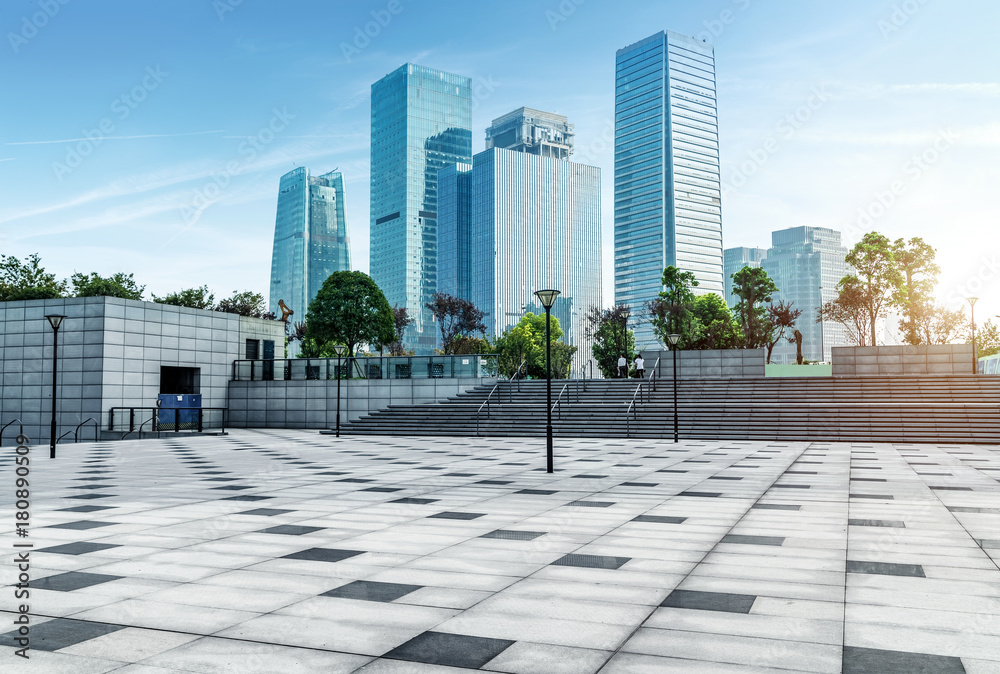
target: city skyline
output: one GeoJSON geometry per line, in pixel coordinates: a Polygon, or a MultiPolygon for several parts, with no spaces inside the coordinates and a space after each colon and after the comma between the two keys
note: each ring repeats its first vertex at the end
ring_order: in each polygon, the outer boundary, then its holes
{"type": "Polygon", "coordinates": [[[492,15],[489,35],[475,33],[480,10],[373,4],[338,7],[338,29],[291,25],[278,9],[228,2],[221,11],[205,3],[178,3],[168,8],[138,8],[114,1],[98,8],[66,5],[33,32],[25,29],[36,5],[5,18],[5,79],[32,104],[4,112],[0,175],[7,189],[0,211],[0,251],[21,257],[38,251],[47,268],[63,278],[75,271],[130,272],[157,295],[206,283],[219,295],[246,288],[266,294],[274,219],[273,184],[296,164],[344,171],[356,269],[368,260],[368,86],[403,63],[414,61],[472,78],[472,152],[482,150],[489,121],[519,105],[557,112],[574,120],[578,161],[603,168],[604,302],[610,302],[612,176],[613,53],[659,29],[711,39],[716,51],[726,229],[724,247],[763,245],[770,230],[814,225],[843,231],[848,247],[873,228],[891,238],[921,236],[939,250],[941,301],[978,294],[977,317],[998,314],[995,212],[988,199],[999,170],[989,159],[1000,139],[1000,129],[991,116],[1000,88],[989,66],[996,56],[984,30],[997,9],[983,2],[957,2],[944,7],[916,2],[908,13],[889,3],[848,2],[803,13],[787,2],[760,6],[741,0],[664,9],[643,3],[542,5],[522,2],[509,18],[492,15]],[[568,62],[555,80],[533,66],[558,54],[568,62]],[[963,34],[961,57],[930,36],[963,34]],[[183,33],[198,46],[187,51],[174,46],[183,33]],[[156,24],[149,32],[127,29],[156,24]]]}

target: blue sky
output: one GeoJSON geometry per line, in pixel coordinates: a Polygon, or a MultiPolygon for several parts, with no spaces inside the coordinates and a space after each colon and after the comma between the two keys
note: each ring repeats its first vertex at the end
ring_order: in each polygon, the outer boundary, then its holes
{"type": "Polygon", "coordinates": [[[153,1],[7,0],[0,7],[0,85],[0,252],[21,256],[36,252],[56,274],[131,272],[156,295],[207,283],[219,296],[245,288],[267,293],[278,177],[300,164],[318,174],[339,167],[345,174],[353,267],[368,271],[369,86],[407,60],[466,75],[474,80],[473,150],[483,149],[484,129],[493,118],[523,105],[565,114],[576,127],[576,160],[603,167],[604,298],[612,300],[612,135],[614,51],[661,29],[709,38],[716,46],[723,176],[724,245],[767,246],[773,229],[802,225],[839,228],[851,243],[873,228],[893,238],[921,236],[939,250],[942,301],[978,294],[977,319],[1000,313],[1000,240],[995,193],[1000,182],[999,49],[994,34],[1000,8],[987,0],[851,0],[833,3],[808,0],[603,1],[589,0],[483,2],[192,0],[153,1]]]}

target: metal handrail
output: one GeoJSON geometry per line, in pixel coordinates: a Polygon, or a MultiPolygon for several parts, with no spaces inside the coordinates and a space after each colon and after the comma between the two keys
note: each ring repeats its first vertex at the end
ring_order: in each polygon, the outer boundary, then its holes
{"type": "Polygon", "coordinates": [[[17,423],[19,427],[18,435],[23,436],[23,425],[20,420],[17,418],[0,427],[0,445],[2,445],[3,434],[10,425],[17,423]]]}
{"type": "Polygon", "coordinates": [[[74,432],[74,443],[78,443],[78,437],[79,431],[81,427],[88,423],[93,423],[95,427],[95,442],[99,441],[98,440],[98,425],[95,419],[90,418],[78,424],[74,432]]]}
{"type": "Polygon", "coordinates": [[[637,413],[636,397],[640,394],[642,387],[642,381],[637,386],[637,387],[633,395],[626,412],[626,421],[627,425],[626,438],[630,437],[630,422],[631,418],[630,415],[636,415],[637,413]]]}
{"type": "Polygon", "coordinates": [[[561,421],[561,409],[559,407],[562,396],[569,386],[569,383],[565,383],[559,393],[555,402],[551,408],[549,413],[556,411],[557,408],[559,408],[559,417],[561,421]]]}
{"type": "MultiPolygon", "coordinates": [[[[476,434],[478,438],[480,435],[480,418],[483,407],[486,406],[487,410],[487,416],[490,416],[490,400],[492,397],[494,392],[497,392],[500,387],[500,382],[497,382],[491,390],[487,397],[477,410],[476,421],[476,434]]],[[[497,404],[501,405],[500,397],[498,394],[498,400],[497,404]]]]}
{"type": "Polygon", "coordinates": [[[660,363],[661,357],[658,356],[650,375],[649,380],[652,383],[654,392],[656,390],[655,386],[655,382],[654,375],[658,372],[660,363]]]}
{"type": "Polygon", "coordinates": [[[124,434],[121,439],[123,442],[130,434],[137,432],[139,435],[140,440],[141,438],[142,428],[147,424],[153,422],[156,418],[155,414],[151,418],[142,423],[137,430],[131,430],[124,434]]]}
{"type": "Polygon", "coordinates": [[[64,438],[69,435],[74,433],[75,432],[71,430],[66,432],[57,439],[55,444],[57,444],[64,438]]]}

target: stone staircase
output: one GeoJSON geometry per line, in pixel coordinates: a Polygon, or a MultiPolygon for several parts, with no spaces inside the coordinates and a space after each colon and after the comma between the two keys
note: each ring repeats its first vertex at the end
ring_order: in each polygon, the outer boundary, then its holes
{"type": "MultiPolygon", "coordinates": [[[[972,443],[1000,443],[1000,377],[969,376],[887,377],[837,377],[680,380],[677,387],[680,438],[730,440],[817,440],[972,443]]],[[[501,382],[498,387],[482,387],[438,403],[389,407],[341,427],[343,432],[356,435],[544,436],[546,400],[545,381],[501,382]]],[[[553,381],[554,435],[566,437],[596,437],[673,438],[673,391],[670,379],[651,384],[634,380],[553,381]]]]}

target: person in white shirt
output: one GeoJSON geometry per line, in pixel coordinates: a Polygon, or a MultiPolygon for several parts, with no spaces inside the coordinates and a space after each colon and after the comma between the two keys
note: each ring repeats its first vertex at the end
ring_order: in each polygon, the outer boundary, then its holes
{"type": "Polygon", "coordinates": [[[624,378],[628,378],[628,364],[624,354],[622,354],[618,360],[619,377],[624,378]]]}
{"type": "Polygon", "coordinates": [[[635,362],[636,376],[641,379],[644,378],[644,361],[641,354],[636,357],[635,362]]]}

